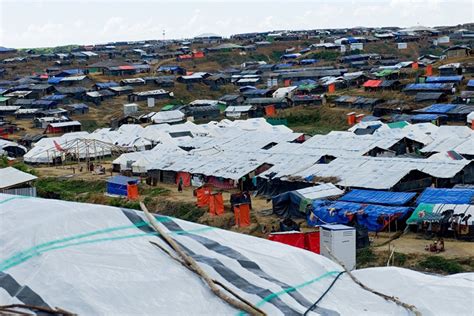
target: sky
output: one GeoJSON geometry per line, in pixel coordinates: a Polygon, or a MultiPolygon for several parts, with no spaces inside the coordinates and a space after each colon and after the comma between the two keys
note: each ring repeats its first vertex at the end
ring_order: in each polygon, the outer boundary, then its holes
{"type": "Polygon", "coordinates": [[[362,26],[376,27],[383,26],[399,26],[406,27],[418,25],[426,26],[451,25],[474,22],[474,0],[314,0],[310,1],[290,0],[189,0],[185,1],[145,0],[0,0],[0,46],[19,48],[46,47],[73,44],[97,44],[115,41],[127,41],[151,39],[163,39],[163,30],[167,39],[191,38],[202,33],[215,33],[226,37],[232,34],[263,31],[329,28],[340,28],[362,26]]]}

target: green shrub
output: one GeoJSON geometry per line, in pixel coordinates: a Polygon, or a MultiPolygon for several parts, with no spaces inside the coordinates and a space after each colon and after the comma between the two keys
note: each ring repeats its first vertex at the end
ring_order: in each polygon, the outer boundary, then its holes
{"type": "Polygon", "coordinates": [[[367,248],[358,249],[356,252],[356,256],[357,266],[365,266],[375,262],[377,258],[375,254],[371,248],[369,247],[365,247],[367,248]]]}
{"type": "Polygon", "coordinates": [[[432,270],[439,272],[445,272],[451,274],[464,272],[464,268],[457,262],[453,260],[447,259],[440,256],[430,256],[425,259],[418,264],[422,268],[432,270]]]}

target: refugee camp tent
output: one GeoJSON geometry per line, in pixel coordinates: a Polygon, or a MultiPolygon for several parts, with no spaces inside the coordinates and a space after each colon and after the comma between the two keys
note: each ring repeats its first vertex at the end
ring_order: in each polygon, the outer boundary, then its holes
{"type": "MultiPolygon", "coordinates": [[[[9,195],[0,195],[0,238],[2,242],[0,305],[15,304],[26,304],[44,307],[57,307],[79,315],[116,314],[131,314],[202,315],[206,314],[235,315],[240,312],[214,295],[200,278],[150,242],[158,243],[161,247],[168,247],[146,221],[142,212],[101,205],[85,204],[46,199],[13,197],[9,195]]],[[[211,278],[221,283],[269,315],[303,314],[328,289],[343,268],[326,258],[304,250],[263,239],[163,216],[155,216],[158,223],[211,278]]],[[[466,293],[472,289],[473,273],[448,276],[433,275],[396,267],[382,267],[354,270],[353,275],[368,287],[414,306],[423,315],[446,314],[465,315],[471,313],[470,304],[466,303],[466,293]]],[[[310,315],[321,313],[356,315],[371,313],[399,315],[411,313],[402,307],[363,289],[346,274],[342,274],[328,293],[310,315]]]]}
{"type": "Polygon", "coordinates": [[[430,221],[435,219],[439,219],[444,211],[452,210],[454,215],[459,214],[463,214],[462,219],[460,219],[461,223],[465,216],[471,215],[468,219],[468,224],[473,226],[474,222],[474,205],[470,204],[455,204],[433,203],[420,203],[406,222],[409,225],[419,224],[421,222],[426,221],[430,221]]]}
{"type": "Polygon", "coordinates": [[[117,175],[107,179],[107,194],[114,195],[123,196],[127,196],[128,194],[128,188],[129,184],[137,184],[139,179],[124,176],[120,175],[117,175]]]}
{"type": "Polygon", "coordinates": [[[292,191],[289,191],[272,197],[272,205],[273,213],[281,217],[288,217],[305,218],[308,210],[307,207],[311,204],[313,200],[334,197],[341,195],[344,192],[332,184],[328,183],[292,191]]]}
{"type": "Polygon", "coordinates": [[[31,182],[38,178],[31,174],[24,172],[12,167],[8,167],[6,168],[0,168],[0,192],[7,194],[27,196],[36,196],[36,188],[31,185],[31,182]]]}
{"type": "Polygon", "coordinates": [[[403,206],[409,204],[412,199],[416,196],[416,193],[408,192],[394,192],[386,191],[370,190],[354,189],[347,193],[338,200],[340,201],[351,202],[369,204],[377,204],[391,206],[403,206]]]}
{"type": "Polygon", "coordinates": [[[439,188],[426,188],[421,195],[417,198],[417,204],[423,203],[436,204],[474,204],[474,189],[464,188],[455,188],[451,189],[439,188]]]}
{"type": "Polygon", "coordinates": [[[313,226],[325,224],[348,224],[354,221],[360,225],[365,226],[368,230],[377,232],[383,230],[389,226],[391,222],[402,220],[404,221],[412,209],[408,207],[394,206],[388,206],[338,201],[320,200],[315,200],[312,204],[311,213],[307,216],[308,225],[313,226]]]}

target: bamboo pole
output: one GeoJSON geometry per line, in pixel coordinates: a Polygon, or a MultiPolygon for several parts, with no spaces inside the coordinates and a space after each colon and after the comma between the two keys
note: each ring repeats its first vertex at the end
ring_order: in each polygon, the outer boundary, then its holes
{"type": "Polygon", "coordinates": [[[192,271],[199,275],[201,278],[209,287],[214,294],[232,306],[251,315],[260,316],[267,314],[253,305],[248,305],[227,295],[219,289],[215,282],[210,277],[196,262],[194,259],[184,252],[180,245],[162,229],[156,220],[151,214],[143,202],[140,202],[140,206],[153,229],[174,249],[179,256],[190,269],[192,271]]]}

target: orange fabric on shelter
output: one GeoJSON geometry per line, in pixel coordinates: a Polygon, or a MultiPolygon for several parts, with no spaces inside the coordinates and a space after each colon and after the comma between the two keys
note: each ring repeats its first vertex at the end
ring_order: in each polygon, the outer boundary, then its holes
{"type": "Polygon", "coordinates": [[[204,58],[205,56],[204,52],[198,51],[200,52],[193,52],[192,54],[194,58],[204,58]]]}
{"type": "Polygon", "coordinates": [[[234,206],[234,214],[236,225],[239,227],[245,227],[250,225],[250,208],[249,204],[239,204],[234,206]]]}
{"type": "Polygon", "coordinates": [[[128,199],[133,200],[137,200],[139,196],[138,191],[138,185],[136,184],[128,184],[127,187],[127,195],[128,199]]]}
{"type": "Polygon", "coordinates": [[[418,69],[419,67],[419,66],[417,62],[413,62],[412,65],[412,69],[418,69]]]}
{"type": "Polygon", "coordinates": [[[334,93],[336,91],[336,87],[334,83],[330,83],[332,84],[329,84],[328,88],[328,92],[330,93],[334,93]]]}
{"type": "Polygon", "coordinates": [[[433,70],[432,65],[427,65],[426,69],[425,70],[425,75],[428,76],[432,76],[433,70]]]}
{"type": "Polygon", "coordinates": [[[374,88],[380,86],[380,85],[382,82],[382,80],[367,80],[363,85],[363,87],[370,88],[374,88]]]}
{"type": "Polygon", "coordinates": [[[191,176],[189,173],[185,172],[178,172],[176,178],[176,184],[179,184],[180,177],[183,181],[183,185],[184,187],[188,187],[191,186],[191,176]]]}
{"type": "Polygon", "coordinates": [[[196,203],[198,207],[206,207],[208,204],[209,206],[209,198],[211,193],[211,189],[209,187],[203,186],[199,188],[195,189],[197,201],[196,203]]]}
{"type": "Polygon", "coordinates": [[[265,106],[265,112],[266,116],[273,117],[277,114],[276,113],[275,105],[267,105],[269,106],[265,106]]]}
{"type": "Polygon", "coordinates": [[[209,210],[211,215],[222,215],[224,212],[224,206],[223,197],[221,192],[213,194],[211,194],[209,198],[209,210]]]}
{"type": "Polygon", "coordinates": [[[284,85],[285,87],[289,87],[291,84],[291,80],[290,79],[286,79],[285,81],[284,79],[284,85]]]}
{"type": "Polygon", "coordinates": [[[351,126],[355,124],[356,118],[356,113],[354,112],[352,112],[347,114],[347,121],[349,126],[351,126]]]}

